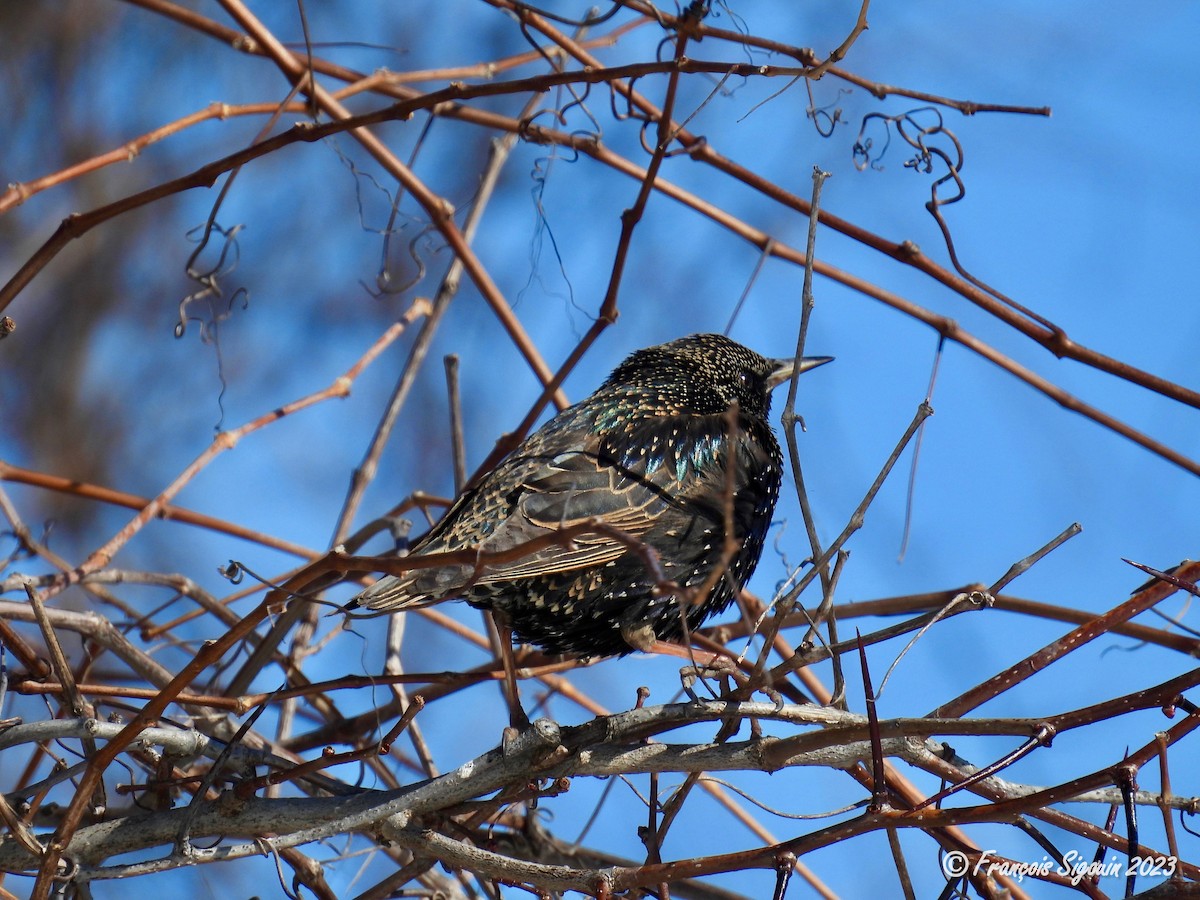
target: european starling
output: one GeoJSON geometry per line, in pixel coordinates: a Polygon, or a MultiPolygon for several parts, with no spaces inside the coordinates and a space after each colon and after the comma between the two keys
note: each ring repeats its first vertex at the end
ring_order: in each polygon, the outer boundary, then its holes
{"type": "MultiPolygon", "coordinates": [[[[792,377],[793,359],[767,359],[720,334],[698,334],[632,353],[594,394],[552,418],[461,497],[410,552],[419,555],[473,548],[485,552],[505,551],[569,526],[596,519],[622,534],[587,533],[492,566],[454,565],[417,569],[384,578],[358,595],[352,604],[383,612],[420,608],[454,598],[497,612],[522,641],[538,644],[547,652],[597,656],[624,655],[658,640],[678,640],[683,634],[681,612],[686,612],[689,631],[728,606],[756,567],[780,488],[783,456],[767,419],[771,389],[792,377]],[[707,596],[684,600],[660,590],[636,541],[654,550],[664,577],[687,589],[700,589],[721,562],[725,527],[725,498],[729,478],[733,493],[732,523],[738,548],[725,573],[714,579],[707,596]],[[737,403],[737,423],[733,429],[726,410],[737,403]]],[[[829,361],[829,357],[803,358],[801,372],[829,361]]]]}

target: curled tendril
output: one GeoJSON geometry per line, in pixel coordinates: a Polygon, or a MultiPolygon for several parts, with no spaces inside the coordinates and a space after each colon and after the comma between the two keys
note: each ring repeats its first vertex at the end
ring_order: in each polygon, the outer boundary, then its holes
{"type": "Polygon", "coordinates": [[[843,97],[852,94],[851,89],[839,88],[833,101],[823,106],[817,107],[815,100],[812,81],[806,78],[805,83],[809,99],[809,103],[806,109],[806,117],[812,119],[819,135],[826,137],[831,136],[837,124],[844,121],[842,109],[837,105],[843,97]],[[832,114],[828,111],[832,109],[832,114]]]}
{"type": "Polygon", "coordinates": [[[231,559],[227,565],[218,567],[218,573],[232,584],[235,585],[241,584],[248,570],[240,562],[231,559]]]}
{"type": "Polygon", "coordinates": [[[249,305],[249,293],[245,287],[238,287],[231,296],[223,311],[215,313],[207,318],[196,315],[189,315],[188,308],[200,300],[219,298],[220,291],[202,291],[191,294],[181,300],[179,306],[179,320],[174,328],[174,336],[178,339],[184,336],[188,322],[196,322],[200,328],[200,338],[202,343],[208,344],[215,343],[217,326],[232,316],[237,302],[241,300],[241,310],[247,310],[249,305]]]}
{"type": "Polygon", "coordinates": [[[1189,815],[1195,815],[1197,811],[1190,809],[1179,809],[1179,819],[1181,827],[1190,834],[1196,837],[1200,837],[1200,832],[1190,828],[1184,818],[1185,814],[1189,815]]]}
{"type": "Polygon", "coordinates": [[[535,14],[544,19],[577,28],[589,28],[607,21],[623,8],[624,4],[618,0],[614,0],[612,7],[607,11],[603,13],[590,14],[582,19],[575,19],[555,14],[532,4],[521,2],[514,2],[513,7],[522,14],[535,14]]]}
{"type": "MultiPolygon", "coordinates": [[[[747,36],[750,34],[750,30],[745,19],[739,15],[734,11],[726,0],[720,0],[715,4],[710,3],[707,14],[715,19],[720,19],[722,10],[730,20],[734,29],[741,34],[747,36]]],[[[746,45],[747,52],[751,48],[746,45]]]]}
{"type": "MultiPolygon", "coordinates": [[[[592,87],[591,83],[584,83],[580,94],[577,85],[568,83],[560,86],[560,90],[564,89],[571,94],[571,101],[560,110],[548,110],[562,125],[566,126],[566,114],[574,108],[579,107],[598,132],[601,126],[596,118],[586,106],[586,101],[590,94],[592,87]]],[[[519,29],[526,42],[542,57],[552,70],[562,71],[562,64],[560,58],[551,56],[530,30],[526,21],[522,20],[519,29]]]]}
{"type": "Polygon", "coordinates": [[[869,113],[864,117],[860,126],[860,130],[852,149],[852,157],[856,168],[860,171],[870,168],[880,172],[883,168],[881,162],[890,147],[892,131],[891,126],[892,119],[879,113],[869,113]],[[866,135],[867,127],[877,120],[884,124],[884,144],[877,154],[873,154],[875,143],[874,139],[866,135]]]}
{"type": "Polygon", "coordinates": [[[221,286],[221,279],[235,271],[240,260],[240,251],[236,236],[245,227],[239,224],[227,229],[215,223],[191,229],[187,234],[188,240],[196,240],[200,243],[189,259],[185,269],[187,277],[199,285],[199,290],[195,291],[182,299],[179,305],[179,320],[174,329],[174,334],[177,339],[185,335],[188,321],[194,321],[201,325],[201,340],[208,343],[215,339],[214,332],[215,326],[232,314],[234,306],[240,298],[243,302],[243,309],[248,307],[248,293],[244,287],[239,287],[231,296],[223,312],[215,313],[207,318],[189,314],[189,307],[202,300],[220,300],[225,296],[221,286]],[[200,270],[194,264],[214,232],[222,237],[223,243],[216,262],[206,270],[200,270]]]}
{"type": "Polygon", "coordinates": [[[647,123],[653,121],[648,115],[634,105],[633,98],[636,93],[636,87],[639,77],[635,75],[628,80],[627,92],[618,92],[614,86],[610,86],[610,110],[615,121],[622,122],[629,120],[641,121],[647,123]],[[625,108],[623,112],[618,109],[618,98],[623,99],[625,108]]]}
{"type": "Polygon", "coordinates": [[[673,52],[666,52],[674,49],[676,37],[668,35],[660,40],[656,48],[655,55],[656,62],[662,63],[669,59],[675,58],[673,52]]]}
{"type": "Polygon", "coordinates": [[[809,104],[806,108],[806,117],[812,120],[819,136],[826,138],[832,136],[837,125],[844,121],[842,109],[838,105],[843,95],[849,95],[851,91],[844,89],[838,89],[837,96],[832,102],[821,107],[817,107],[813,96],[811,80],[805,79],[809,97],[809,104]]]}
{"type": "Polygon", "coordinates": [[[361,279],[359,283],[370,296],[377,299],[383,296],[402,294],[422,281],[428,271],[420,251],[430,252],[429,236],[435,230],[431,222],[409,241],[407,246],[409,256],[415,265],[415,274],[400,282],[394,281],[390,265],[387,257],[391,234],[384,240],[383,257],[375,278],[374,290],[361,279]]]}
{"type": "Polygon", "coordinates": [[[891,116],[880,113],[869,113],[863,118],[859,133],[852,150],[855,165],[860,171],[869,168],[882,171],[882,161],[890,148],[893,130],[915,153],[901,164],[906,168],[925,174],[932,174],[938,161],[944,163],[949,174],[936,182],[934,189],[934,201],[937,206],[960,198],[962,185],[958,175],[963,163],[963,154],[961,145],[955,135],[945,127],[941,112],[933,107],[925,106],[891,116]],[[961,190],[953,199],[937,200],[937,186],[951,180],[955,181],[961,190]],[[868,128],[875,122],[882,123],[885,137],[881,148],[876,153],[874,140],[867,136],[868,128]],[[949,141],[953,149],[953,155],[931,144],[929,138],[938,137],[949,141]],[[921,117],[932,115],[932,121],[923,123],[921,117]]]}
{"type": "Polygon", "coordinates": [[[573,86],[567,84],[572,100],[560,109],[555,111],[557,120],[565,127],[567,123],[567,115],[573,110],[578,108],[590,123],[594,132],[598,134],[601,130],[601,126],[598,120],[587,106],[586,102],[590,96],[593,85],[584,83],[581,93],[573,86]]]}

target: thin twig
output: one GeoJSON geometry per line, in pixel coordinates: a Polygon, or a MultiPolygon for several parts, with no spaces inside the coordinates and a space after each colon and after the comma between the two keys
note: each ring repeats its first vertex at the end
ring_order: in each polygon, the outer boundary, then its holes
{"type": "Polygon", "coordinates": [[[458,373],[459,369],[459,357],[455,354],[448,354],[443,358],[446,377],[450,417],[450,431],[455,489],[457,494],[462,492],[467,478],[465,443],[463,428],[462,412],[458,373]]]}

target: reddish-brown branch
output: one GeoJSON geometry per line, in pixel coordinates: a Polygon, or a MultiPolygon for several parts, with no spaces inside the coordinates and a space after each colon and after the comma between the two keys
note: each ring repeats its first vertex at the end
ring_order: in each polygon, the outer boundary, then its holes
{"type": "MultiPolygon", "coordinates": [[[[1160,602],[1177,590],[1172,584],[1156,582],[1105,614],[1098,616],[967,692],[941,705],[930,713],[931,717],[961,716],[1022,681],[1032,673],[1042,671],[1052,663],[1092,640],[1110,631],[1114,626],[1122,623],[1160,602]]],[[[1194,582],[1200,577],[1200,562],[1194,562],[1182,567],[1176,576],[1194,582]]]]}
{"type": "MultiPolygon", "coordinates": [[[[19,467],[0,460],[0,480],[24,484],[81,498],[137,510],[145,509],[152,502],[148,498],[60,476],[19,467]]],[[[312,559],[319,555],[315,550],[211,516],[168,503],[159,505],[157,518],[175,521],[221,533],[307,559],[312,559]]]]}

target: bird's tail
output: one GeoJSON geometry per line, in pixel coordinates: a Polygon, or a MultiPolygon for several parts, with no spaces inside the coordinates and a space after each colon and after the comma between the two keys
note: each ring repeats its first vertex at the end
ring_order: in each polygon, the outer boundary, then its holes
{"type": "Polygon", "coordinates": [[[455,596],[455,591],[462,588],[464,581],[457,570],[462,567],[445,567],[440,568],[417,570],[396,576],[386,576],[356,595],[346,607],[351,609],[362,608],[381,613],[415,610],[431,606],[455,596]]]}

